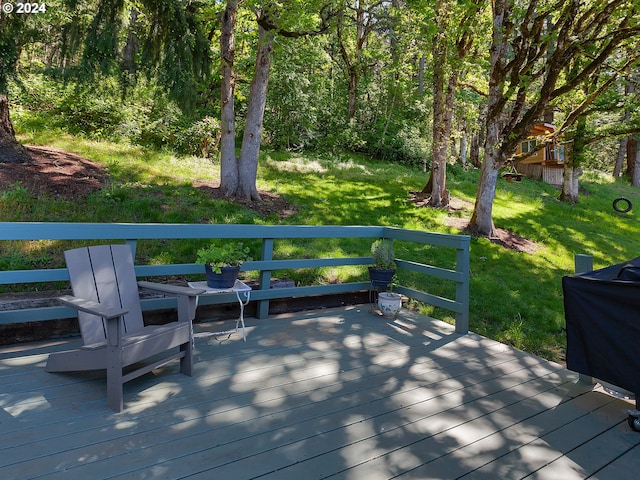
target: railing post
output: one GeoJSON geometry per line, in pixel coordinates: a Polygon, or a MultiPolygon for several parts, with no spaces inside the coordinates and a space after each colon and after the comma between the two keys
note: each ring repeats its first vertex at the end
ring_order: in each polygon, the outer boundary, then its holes
{"type": "MultiPolygon", "coordinates": [[[[273,254],[274,238],[263,238],[261,260],[265,261],[269,261],[273,259],[273,254]]],[[[268,317],[269,313],[269,300],[260,300],[257,304],[257,308],[256,315],[258,319],[263,319],[268,317]]],[[[266,290],[270,289],[271,277],[271,270],[261,270],[259,279],[260,283],[260,290],[266,290]]]]}
{"type": "Polygon", "coordinates": [[[456,313],[455,318],[455,329],[456,333],[464,335],[468,334],[469,330],[469,317],[470,263],[470,242],[468,237],[464,247],[457,249],[456,256],[456,270],[462,274],[463,281],[456,284],[456,302],[462,305],[463,309],[461,313],[456,313]]]}
{"type": "Polygon", "coordinates": [[[131,249],[132,253],[132,257],[134,260],[134,264],[135,262],[136,253],[137,247],[137,240],[135,239],[125,239],[125,244],[129,245],[131,249]]]}
{"type": "Polygon", "coordinates": [[[575,269],[575,273],[583,273],[588,272],[593,270],[593,258],[591,255],[581,254],[576,254],[574,258],[575,269]]]}

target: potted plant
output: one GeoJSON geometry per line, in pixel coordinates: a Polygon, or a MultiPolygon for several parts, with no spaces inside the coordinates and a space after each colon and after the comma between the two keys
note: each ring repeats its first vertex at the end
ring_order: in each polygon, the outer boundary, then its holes
{"type": "Polygon", "coordinates": [[[387,289],[389,284],[392,282],[395,272],[396,267],[394,249],[392,241],[384,239],[377,239],[371,246],[371,252],[373,259],[374,265],[369,268],[370,281],[373,287],[387,289]]]}
{"type": "Polygon", "coordinates": [[[252,260],[249,248],[240,243],[236,244],[226,243],[221,246],[214,243],[204,248],[198,249],[196,262],[204,265],[207,284],[210,288],[231,288],[234,284],[239,272],[241,266],[243,262],[252,260]]]}
{"type": "Polygon", "coordinates": [[[402,296],[399,294],[389,290],[378,293],[378,307],[379,309],[385,317],[390,318],[395,317],[400,310],[402,306],[402,296]]]}

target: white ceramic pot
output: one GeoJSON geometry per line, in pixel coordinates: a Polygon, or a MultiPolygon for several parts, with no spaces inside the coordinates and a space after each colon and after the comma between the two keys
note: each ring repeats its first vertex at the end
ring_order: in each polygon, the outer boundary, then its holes
{"type": "Polygon", "coordinates": [[[392,318],[398,313],[401,308],[402,304],[402,298],[399,294],[391,292],[380,292],[378,296],[378,306],[383,315],[388,318],[392,318]]]}

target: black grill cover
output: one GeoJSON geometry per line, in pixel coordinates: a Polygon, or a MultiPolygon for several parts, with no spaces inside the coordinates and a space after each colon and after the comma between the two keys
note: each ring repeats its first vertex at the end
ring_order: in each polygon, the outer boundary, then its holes
{"type": "Polygon", "coordinates": [[[640,395],[640,257],[630,261],[591,272],[566,276],[562,278],[567,336],[567,365],[569,369],[604,381],[640,395]]]}

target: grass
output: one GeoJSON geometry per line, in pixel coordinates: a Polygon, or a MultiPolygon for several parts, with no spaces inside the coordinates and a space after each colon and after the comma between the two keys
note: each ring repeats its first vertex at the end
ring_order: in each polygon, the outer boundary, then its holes
{"type": "MultiPolygon", "coordinates": [[[[408,191],[422,188],[427,179],[426,174],[397,165],[379,162],[353,155],[305,155],[264,151],[261,156],[258,187],[283,196],[298,207],[298,212],[284,220],[274,216],[264,218],[237,205],[212,199],[190,185],[191,180],[217,180],[219,166],[208,160],[191,157],[177,157],[171,153],[146,150],[128,145],[84,140],[58,132],[48,133],[33,131],[20,137],[23,142],[55,146],[84,156],[107,166],[111,180],[106,188],[82,201],[67,201],[50,198],[33,198],[18,185],[0,194],[0,214],[5,221],[62,221],[284,224],[337,225],[387,225],[421,230],[458,233],[455,228],[445,225],[447,215],[470,216],[472,207],[455,213],[419,207],[407,201],[408,191]]],[[[636,257],[640,227],[637,210],[621,215],[611,208],[615,197],[624,196],[640,206],[638,191],[621,180],[615,181],[606,175],[587,173],[581,179],[581,203],[571,205],[557,201],[558,191],[549,185],[527,179],[520,183],[509,183],[499,178],[494,206],[494,220],[497,226],[513,231],[537,243],[541,247],[532,255],[505,249],[482,238],[473,238],[471,249],[471,329],[475,332],[556,361],[563,361],[565,340],[561,277],[573,271],[573,256],[578,253],[592,254],[597,268],[636,257]]],[[[277,244],[277,257],[313,255],[367,255],[370,243],[355,239],[348,241],[284,241],[277,244]]],[[[342,281],[364,276],[364,269],[351,268],[278,272],[293,279],[299,284],[342,281]]],[[[479,172],[451,166],[447,175],[451,196],[473,204],[479,172]]],[[[148,262],[194,261],[194,253],[202,244],[179,244],[168,250],[164,243],[161,249],[151,244],[140,249],[148,262]]],[[[23,264],[55,261],[56,254],[46,249],[35,249],[28,259],[16,245],[4,245],[0,257],[1,268],[14,268],[23,264]]],[[[395,252],[399,258],[424,259],[434,264],[447,266],[453,262],[452,255],[424,247],[418,251],[398,241],[395,252]]],[[[437,293],[443,285],[422,283],[421,287],[437,293]]],[[[422,281],[407,274],[400,281],[408,283],[422,281]]],[[[425,306],[417,306],[425,313],[444,315],[425,306]]]]}

